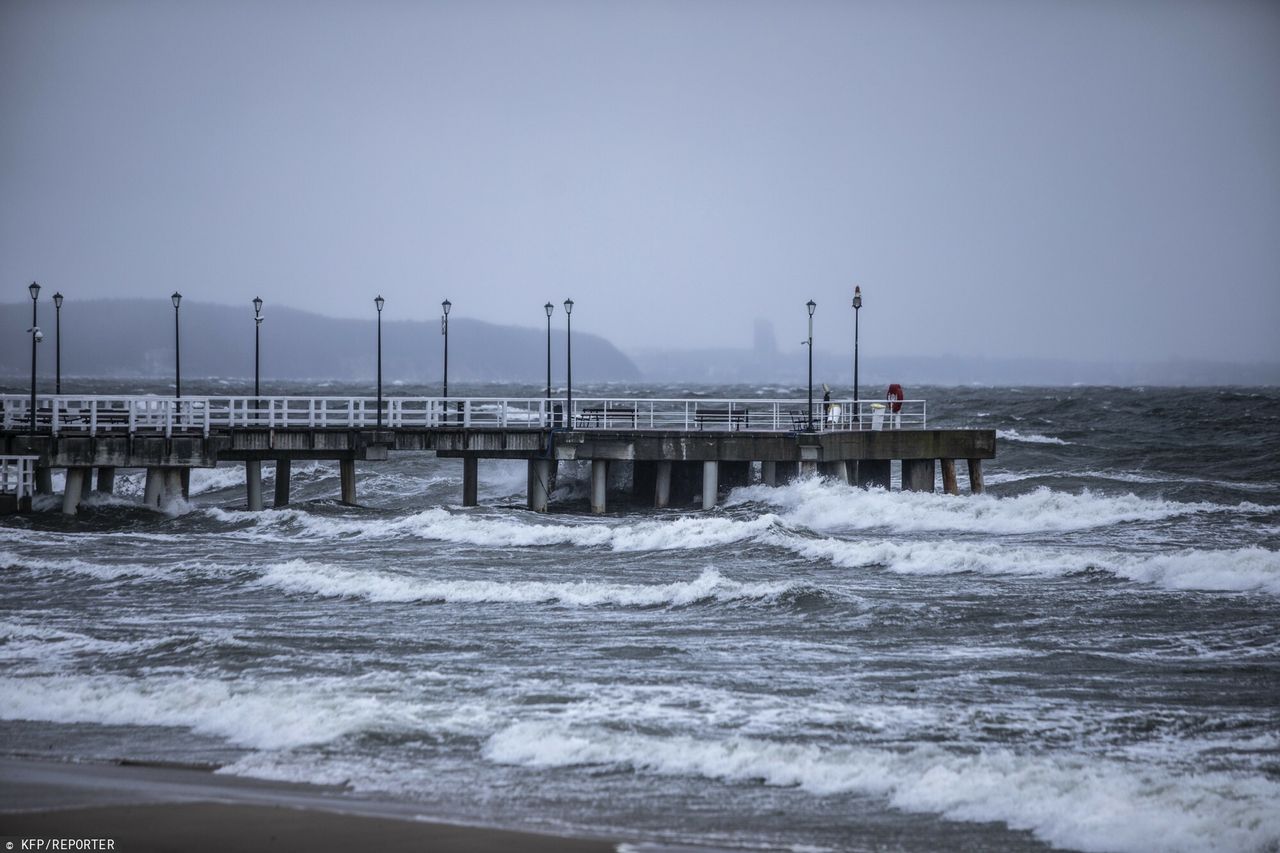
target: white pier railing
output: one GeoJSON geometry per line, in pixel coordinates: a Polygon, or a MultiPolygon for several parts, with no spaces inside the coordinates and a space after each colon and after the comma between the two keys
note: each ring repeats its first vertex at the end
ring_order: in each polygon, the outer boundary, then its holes
{"type": "Polygon", "coordinates": [[[34,495],[35,487],[35,468],[39,457],[24,455],[5,455],[0,457],[0,495],[15,495],[18,499],[29,498],[34,495]]]}
{"type": "MultiPolygon", "coordinates": [[[[232,397],[78,396],[37,396],[34,429],[37,433],[82,435],[160,433],[166,436],[242,428],[295,429],[373,429],[514,428],[542,429],[789,432],[921,429],[927,427],[927,408],[924,400],[887,401],[859,400],[815,401],[811,411],[806,399],[608,398],[573,398],[571,412],[566,398],[486,398],[384,397],[380,419],[374,397],[232,397]]],[[[30,397],[21,395],[0,395],[1,424],[5,431],[32,430],[30,397]]]]}

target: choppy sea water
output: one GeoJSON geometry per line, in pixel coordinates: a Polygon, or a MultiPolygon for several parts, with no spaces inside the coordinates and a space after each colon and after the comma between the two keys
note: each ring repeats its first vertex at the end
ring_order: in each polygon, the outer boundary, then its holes
{"type": "MultiPolygon", "coordinates": [[[[677,845],[793,850],[1280,850],[1280,392],[1244,390],[924,388],[933,425],[997,428],[998,459],[986,465],[988,494],[979,497],[864,491],[821,480],[735,489],[715,512],[634,508],[598,519],[586,515],[586,470],[562,464],[555,513],[524,511],[524,463],[481,462],[481,507],[461,509],[461,462],[413,453],[359,466],[361,508],[339,507],[336,464],[295,462],[293,507],[246,513],[239,465],[194,474],[192,502],[156,514],[140,508],[141,474],[121,474],[116,498],[99,498],[75,521],[52,510],[0,521],[0,741],[6,754],[212,762],[229,774],[348,785],[355,792],[418,802],[423,815],[677,845]]],[[[684,394],[685,388],[611,389],[608,394],[684,394]]],[[[704,396],[746,392],[698,388],[704,396]]]]}

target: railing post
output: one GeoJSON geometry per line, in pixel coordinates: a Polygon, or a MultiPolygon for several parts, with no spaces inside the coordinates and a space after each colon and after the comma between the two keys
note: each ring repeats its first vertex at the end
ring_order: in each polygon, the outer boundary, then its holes
{"type": "Polygon", "coordinates": [[[59,433],[59,420],[58,415],[59,399],[55,397],[51,399],[50,411],[51,427],[51,434],[56,435],[59,433]]]}
{"type": "Polygon", "coordinates": [[[464,400],[463,417],[463,424],[464,428],[469,428],[471,424],[471,418],[472,414],[471,409],[471,399],[464,400]]]}

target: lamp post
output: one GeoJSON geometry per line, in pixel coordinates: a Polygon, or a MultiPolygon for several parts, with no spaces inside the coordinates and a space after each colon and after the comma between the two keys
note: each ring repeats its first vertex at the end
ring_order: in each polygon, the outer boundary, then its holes
{"type": "Polygon", "coordinates": [[[852,302],[852,306],[855,311],[854,368],[854,407],[856,416],[859,397],[859,372],[858,349],[859,325],[859,313],[862,306],[862,298],[860,286],[855,286],[855,290],[852,302]]]}
{"type": "Polygon", "coordinates": [[[181,294],[175,290],[171,297],[175,312],[175,398],[181,398],[180,369],[180,340],[179,309],[181,298],[181,294]]]}
{"type": "Polygon", "coordinates": [[[379,294],[374,300],[377,312],[377,401],[376,405],[377,415],[377,427],[381,430],[382,424],[382,349],[381,316],[385,301],[379,294]]]}
{"type": "Polygon", "coordinates": [[[451,307],[451,303],[447,298],[441,302],[442,312],[442,334],[444,338],[443,383],[442,390],[442,395],[446,400],[447,407],[448,389],[448,317],[451,307]]]}
{"type": "Polygon", "coordinates": [[[566,423],[572,425],[573,421],[572,402],[572,379],[571,332],[571,314],[574,304],[573,299],[566,299],[563,303],[566,315],[567,329],[567,384],[566,423]]]}
{"type": "Polygon", "coordinates": [[[810,299],[806,304],[809,316],[808,335],[807,343],[808,347],[808,431],[814,431],[813,418],[813,317],[816,307],[816,303],[810,299]]]}
{"type": "Polygon", "coordinates": [[[263,321],[261,312],[263,301],[260,297],[255,297],[252,301],[255,313],[255,398],[260,397],[260,328],[263,321]]]}
{"type": "Polygon", "coordinates": [[[31,388],[29,418],[30,435],[34,435],[36,431],[36,393],[37,371],[37,344],[43,338],[38,326],[37,308],[40,285],[33,281],[28,288],[33,303],[32,325],[29,331],[32,336],[31,367],[31,388]]]}
{"type": "Polygon", "coordinates": [[[544,306],[547,322],[547,356],[546,360],[547,368],[547,377],[546,394],[548,417],[551,417],[551,319],[554,309],[553,303],[547,302],[544,306]]]}
{"type": "Polygon", "coordinates": [[[64,298],[60,292],[55,292],[53,299],[55,307],[55,393],[61,395],[60,367],[60,311],[64,298]]]}

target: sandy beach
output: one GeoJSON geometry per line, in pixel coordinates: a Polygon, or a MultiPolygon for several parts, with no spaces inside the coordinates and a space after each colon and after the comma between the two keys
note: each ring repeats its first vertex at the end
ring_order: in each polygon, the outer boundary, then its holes
{"type": "Polygon", "coordinates": [[[419,818],[421,806],[355,798],[335,788],[277,783],[218,775],[206,770],[193,768],[60,763],[18,759],[0,759],[0,837],[15,844],[22,838],[88,840],[77,849],[113,849],[119,851],[309,851],[342,850],[419,851],[565,851],[585,853],[611,853],[617,845],[603,840],[566,838],[534,833],[453,825],[419,818]]]}

